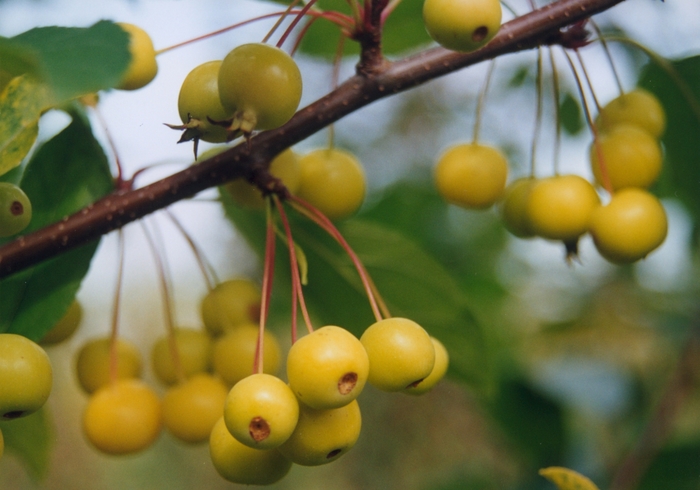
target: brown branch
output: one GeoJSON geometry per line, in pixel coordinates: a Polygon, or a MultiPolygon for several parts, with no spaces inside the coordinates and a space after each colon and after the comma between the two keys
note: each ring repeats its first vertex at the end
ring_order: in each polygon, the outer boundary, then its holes
{"type": "Polygon", "coordinates": [[[675,420],[684,403],[700,382],[700,314],[697,314],[691,326],[691,330],[679,358],[676,368],[669,381],[665,385],[665,390],[653,414],[635,445],[619,466],[609,490],[631,490],[637,487],[649,467],[672,433],[675,420]]]}
{"type": "Polygon", "coordinates": [[[526,50],[541,44],[557,43],[561,36],[560,29],[616,5],[623,0],[560,0],[542,8],[504,24],[499,33],[488,45],[472,53],[462,54],[439,48],[431,49],[399,61],[385,64],[369,75],[355,75],[330,93],[300,111],[285,125],[277,129],[260,133],[253,138],[250,145],[239,145],[191,167],[140,189],[115,192],[59,222],[17,239],[0,248],[0,277],[4,277],[95,239],[157,210],[232,179],[251,174],[254,166],[267,166],[273,156],[345,116],[377,100],[397,93],[468,66],[505,54],[526,50]]]}

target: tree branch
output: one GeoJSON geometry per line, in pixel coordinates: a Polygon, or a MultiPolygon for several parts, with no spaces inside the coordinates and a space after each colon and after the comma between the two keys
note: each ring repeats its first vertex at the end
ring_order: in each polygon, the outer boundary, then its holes
{"type": "Polygon", "coordinates": [[[458,53],[439,48],[430,49],[396,62],[383,64],[368,74],[355,75],[327,95],[298,112],[287,124],[277,129],[263,132],[252,138],[250,145],[241,144],[175,174],[142,188],[128,191],[118,190],[59,222],[15,240],[0,248],[0,277],[7,276],[90,241],[180,200],[191,197],[203,190],[251,173],[254,166],[266,167],[277,153],[301,141],[339,119],[377,100],[406,90],[452,72],[504,54],[526,50],[542,44],[555,44],[562,39],[561,29],[571,24],[612,7],[623,0],[560,0],[504,24],[495,38],[486,47],[471,53],[458,53]]]}

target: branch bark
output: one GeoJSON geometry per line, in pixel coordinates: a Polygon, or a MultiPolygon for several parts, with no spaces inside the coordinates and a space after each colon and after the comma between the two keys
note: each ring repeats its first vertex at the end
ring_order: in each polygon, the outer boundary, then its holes
{"type": "Polygon", "coordinates": [[[256,167],[265,168],[277,153],[299,142],[341,118],[375,101],[409,89],[455,71],[501,55],[527,50],[543,44],[554,44],[562,40],[561,30],[567,26],[610,8],[623,0],[560,0],[504,24],[498,34],[488,45],[477,51],[465,54],[434,48],[392,63],[385,63],[368,73],[353,76],[333,91],[300,111],[285,126],[255,135],[250,145],[241,144],[211,158],[145,187],[129,191],[118,190],[59,222],[10,242],[0,248],[0,277],[5,277],[66,251],[96,239],[105,234],[180,200],[191,197],[203,190],[252,173],[256,167]]]}

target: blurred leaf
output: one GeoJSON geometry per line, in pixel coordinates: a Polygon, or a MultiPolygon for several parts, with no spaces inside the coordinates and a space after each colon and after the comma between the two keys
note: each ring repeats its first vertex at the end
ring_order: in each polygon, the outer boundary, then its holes
{"type": "Polygon", "coordinates": [[[578,100],[568,93],[567,92],[561,102],[560,109],[561,123],[564,130],[569,134],[573,135],[577,134],[585,127],[580,106],[578,100]]]}
{"type": "MultiPolygon", "coordinates": [[[[38,149],[27,166],[20,184],[32,203],[33,213],[32,220],[26,231],[31,232],[58,221],[100,198],[112,189],[113,183],[107,160],[98,142],[94,139],[87,118],[76,112],[70,125],[38,149]]],[[[24,335],[34,340],[40,339],[63,315],[72,301],[88,268],[98,242],[94,242],[68,252],[0,281],[0,332],[8,331],[24,335]]]]}
{"type": "Polygon", "coordinates": [[[700,476],[698,472],[700,457],[700,440],[690,444],[664,449],[655,459],[648,470],[639,486],[639,490],[655,490],[663,488],[678,490],[698,490],[700,483],[700,476]]]}
{"type": "Polygon", "coordinates": [[[499,387],[499,392],[490,404],[491,414],[525,459],[526,463],[533,473],[532,479],[536,479],[535,471],[541,467],[562,462],[566,445],[566,430],[563,410],[558,404],[535,389],[522,378],[505,379],[499,387]]]}
{"type": "MultiPolygon", "coordinates": [[[[669,74],[656,64],[648,64],[639,76],[639,84],[656,95],[662,104],[667,114],[667,127],[662,139],[665,149],[665,165],[662,175],[662,181],[658,187],[659,193],[666,196],[680,198],[686,205],[692,214],[696,225],[700,222],[700,193],[697,186],[700,181],[700,137],[700,114],[693,111],[693,103],[686,98],[678,85],[669,74]]],[[[700,107],[700,55],[672,62],[672,66],[691,92],[694,99],[695,107],[700,107]]]]}
{"type": "Polygon", "coordinates": [[[550,467],[539,470],[540,475],[554,483],[559,490],[599,490],[597,486],[587,477],[577,472],[567,468],[561,467],[550,467]]]}
{"type": "Polygon", "coordinates": [[[32,414],[15,420],[0,422],[0,429],[3,435],[7,451],[16,455],[25,465],[29,471],[29,475],[36,481],[43,479],[48,474],[53,436],[53,429],[47,410],[44,408],[32,414]]]}
{"type": "MultiPolygon", "coordinates": [[[[422,325],[433,335],[443,341],[450,352],[452,373],[463,380],[476,385],[482,384],[490,376],[488,354],[484,333],[467,306],[465,297],[457,282],[442,265],[418,245],[400,233],[378,223],[353,219],[338,225],[340,231],[356,252],[370,273],[393,315],[408,317],[422,325]]],[[[308,263],[308,285],[304,290],[305,298],[313,317],[324,324],[340,325],[359,336],[374,320],[364,289],[351,261],[340,246],[321,229],[308,220],[289,212],[294,240],[304,250],[308,263]]],[[[262,213],[253,213],[237,208],[223,190],[222,197],[227,215],[259,254],[263,254],[264,220],[262,213]]],[[[275,288],[272,303],[274,309],[289,318],[289,267],[285,249],[278,249],[275,276],[275,288]]]]}
{"type": "Polygon", "coordinates": [[[519,87],[523,85],[530,78],[530,70],[529,66],[522,66],[515,72],[509,81],[508,85],[511,87],[519,87]]]}
{"type": "Polygon", "coordinates": [[[131,59],[128,48],[129,38],[125,31],[111,21],[101,21],[88,28],[73,28],[53,26],[34,28],[10,39],[4,38],[0,39],[0,67],[14,75],[29,73],[37,77],[49,87],[54,99],[54,103],[58,104],[78,96],[104,89],[113,87],[118,84],[131,59]]]}
{"type": "Polygon", "coordinates": [[[48,97],[43,86],[26,75],[13,78],[0,95],[0,175],[4,174],[19,165],[34,144],[38,133],[38,123],[42,110],[48,106],[48,97]]]}

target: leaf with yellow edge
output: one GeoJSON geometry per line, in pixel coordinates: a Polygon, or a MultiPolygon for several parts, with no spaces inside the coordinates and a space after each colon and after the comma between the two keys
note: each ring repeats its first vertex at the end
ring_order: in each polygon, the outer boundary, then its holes
{"type": "Polygon", "coordinates": [[[547,467],[539,470],[539,474],[552,482],[557,486],[559,490],[599,490],[599,488],[587,477],[573,470],[562,467],[547,467]]]}
{"type": "Polygon", "coordinates": [[[12,79],[0,94],[0,176],[19,165],[31,148],[35,141],[38,133],[38,122],[42,112],[50,105],[48,95],[44,86],[27,75],[23,75],[12,79]]]}

